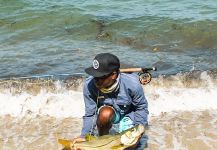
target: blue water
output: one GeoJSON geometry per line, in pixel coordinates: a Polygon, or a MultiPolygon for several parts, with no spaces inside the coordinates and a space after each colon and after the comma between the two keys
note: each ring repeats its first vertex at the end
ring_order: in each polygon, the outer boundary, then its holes
{"type": "Polygon", "coordinates": [[[217,54],[217,0],[211,0],[206,1],[198,0],[185,0],[181,1],[163,0],[104,0],[100,1],[92,0],[65,0],[61,1],[53,0],[0,0],[0,77],[27,76],[35,75],[72,73],[84,73],[84,68],[90,66],[95,55],[101,52],[110,52],[116,54],[120,59],[123,67],[129,66],[146,67],[157,66],[158,70],[155,74],[175,74],[181,72],[188,72],[192,70],[211,70],[217,68],[217,64],[216,60],[217,54]]]}
{"type": "Polygon", "coordinates": [[[81,118],[84,112],[82,89],[84,68],[91,66],[95,55],[101,52],[110,52],[115,54],[121,59],[121,67],[148,67],[157,66],[158,71],[152,72],[153,78],[150,84],[143,86],[145,95],[149,104],[150,131],[148,131],[149,141],[149,147],[159,147],[159,149],[183,149],[208,143],[207,147],[213,147],[217,144],[211,142],[217,140],[210,136],[216,135],[216,113],[217,105],[216,101],[217,81],[217,0],[95,0],[0,0],[0,118],[1,122],[0,147],[7,149],[57,149],[56,138],[66,138],[70,139],[80,134],[81,121],[68,118],[70,117],[81,118]],[[189,134],[188,127],[197,127],[192,133],[196,136],[197,129],[200,136],[195,139],[199,144],[192,144],[188,142],[189,134]],[[180,126],[187,131],[182,134],[176,134],[180,130],[180,126]],[[207,132],[201,130],[204,125],[207,132]],[[164,134],[154,134],[156,133],[166,133],[167,139],[164,134]]]}

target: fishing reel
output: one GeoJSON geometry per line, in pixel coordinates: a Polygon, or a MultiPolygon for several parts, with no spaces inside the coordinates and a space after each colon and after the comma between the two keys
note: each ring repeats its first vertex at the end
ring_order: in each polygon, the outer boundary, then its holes
{"type": "Polygon", "coordinates": [[[139,78],[139,80],[142,85],[146,85],[147,84],[151,81],[152,77],[152,75],[148,72],[151,71],[155,71],[158,69],[155,67],[151,67],[153,68],[132,68],[120,69],[120,72],[130,73],[134,72],[138,72],[139,78]]]}
{"type": "Polygon", "coordinates": [[[139,76],[139,80],[142,85],[146,85],[146,84],[150,83],[151,79],[152,79],[152,75],[148,72],[140,72],[138,74],[139,76]]]}
{"type": "Polygon", "coordinates": [[[138,74],[139,76],[139,80],[142,85],[146,85],[146,84],[150,83],[151,79],[152,81],[152,76],[150,72],[148,71],[155,71],[158,69],[155,67],[151,67],[153,68],[141,68],[141,70],[138,74]]]}

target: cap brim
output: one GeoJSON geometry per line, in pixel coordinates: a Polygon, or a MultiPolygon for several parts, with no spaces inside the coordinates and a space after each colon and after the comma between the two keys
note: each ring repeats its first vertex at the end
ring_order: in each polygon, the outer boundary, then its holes
{"type": "Polygon", "coordinates": [[[108,72],[100,72],[93,68],[94,67],[88,67],[90,68],[86,68],[85,71],[86,73],[94,77],[102,77],[109,74],[108,72]]]}

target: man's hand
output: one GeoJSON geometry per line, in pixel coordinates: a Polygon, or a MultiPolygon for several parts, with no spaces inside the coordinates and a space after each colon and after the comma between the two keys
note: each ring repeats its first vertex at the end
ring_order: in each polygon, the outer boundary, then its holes
{"type": "MultiPolygon", "coordinates": [[[[82,142],[86,141],[85,138],[79,137],[75,137],[77,138],[72,139],[72,145],[74,145],[76,143],[82,142]]],[[[81,148],[77,147],[73,147],[73,150],[81,150],[81,148]]]]}
{"type": "Polygon", "coordinates": [[[73,144],[86,141],[85,138],[79,137],[77,137],[72,140],[73,144]]]}

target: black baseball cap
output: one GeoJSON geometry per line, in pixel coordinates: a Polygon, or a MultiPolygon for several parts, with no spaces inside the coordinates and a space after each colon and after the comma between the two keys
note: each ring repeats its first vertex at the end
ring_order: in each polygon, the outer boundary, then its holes
{"type": "Polygon", "coordinates": [[[120,66],[120,62],[117,56],[114,55],[110,53],[101,53],[97,55],[96,55],[93,61],[92,66],[92,67],[87,68],[86,67],[85,72],[88,74],[94,77],[102,77],[108,75],[114,71],[119,70],[120,66]]]}

